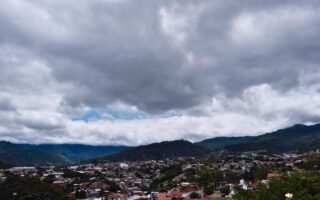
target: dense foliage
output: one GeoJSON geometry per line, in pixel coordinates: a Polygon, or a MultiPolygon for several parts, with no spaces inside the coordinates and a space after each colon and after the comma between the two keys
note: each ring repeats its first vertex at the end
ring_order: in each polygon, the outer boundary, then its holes
{"type": "Polygon", "coordinates": [[[172,182],[172,179],[176,177],[178,175],[182,173],[181,165],[175,165],[162,169],[161,172],[161,176],[158,178],[154,179],[150,186],[150,187],[152,190],[161,191],[166,191],[174,186],[175,183],[172,182]]]}
{"type": "Polygon", "coordinates": [[[284,200],[285,198],[285,194],[289,193],[293,194],[293,200],[320,200],[320,172],[305,172],[303,173],[299,173],[291,175],[292,176],[287,175],[280,178],[274,179],[269,182],[268,186],[261,184],[258,186],[256,190],[242,190],[240,189],[235,197],[236,200],[284,200]]]}
{"type": "Polygon", "coordinates": [[[68,200],[67,194],[63,189],[41,181],[37,178],[31,177],[21,177],[12,175],[8,177],[6,181],[0,184],[0,199],[7,200],[13,200],[17,199],[22,200],[68,200]]]}
{"type": "Polygon", "coordinates": [[[319,170],[320,168],[320,154],[313,153],[313,154],[308,155],[307,160],[306,162],[303,162],[298,165],[299,167],[310,171],[319,170]]]}
{"type": "Polygon", "coordinates": [[[196,182],[201,186],[205,188],[213,184],[215,186],[219,186],[219,183],[222,182],[234,183],[238,183],[241,178],[241,176],[235,172],[229,171],[228,170],[224,172],[218,170],[210,169],[206,167],[203,166],[197,170],[196,178],[196,182]]]}

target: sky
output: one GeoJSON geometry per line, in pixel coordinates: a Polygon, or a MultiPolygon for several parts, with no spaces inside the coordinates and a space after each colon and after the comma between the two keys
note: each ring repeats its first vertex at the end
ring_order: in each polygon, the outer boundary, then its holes
{"type": "Polygon", "coordinates": [[[320,123],[320,2],[313,0],[259,0],[255,1],[243,0],[50,0],[2,0],[0,10],[0,139],[18,143],[76,143],[100,145],[139,145],[168,140],[184,139],[195,141],[220,136],[256,135],[301,123],[306,124],[320,123]]]}

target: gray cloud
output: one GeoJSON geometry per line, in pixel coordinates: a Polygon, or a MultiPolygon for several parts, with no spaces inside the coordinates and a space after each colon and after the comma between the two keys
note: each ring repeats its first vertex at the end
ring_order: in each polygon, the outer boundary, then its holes
{"type": "Polygon", "coordinates": [[[0,99],[0,111],[15,111],[15,106],[11,103],[9,99],[3,98],[4,99],[0,99]]]}
{"type": "MultiPolygon", "coordinates": [[[[318,38],[320,31],[320,7],[318,2],[312,1],[223,1],[156,1],[140,0],[136,1],[122,0],[62,1],[35,1],[5,0],[4,5],[0,10],[0,90],[0,116],[9,113],[8,124],[0,124],[0,133],[8,132],[17,133],[26,127],[29,135],[36,135],[40,132],[48,133],[42,139],[55,142],[54,135],[64,135],[64,141],[77,141],[79,136],[72,133],[79,122],[68,122],[73,116],[80,116],[86,111],[92,109],[99,110],[115,105],[125,105],[146,113],[154,119],[151,125],[155,130],[162,131],[159,125],[165,123],[155,117],[171,111],[180,111],[186,119],[167,119],[176,125],[166,131],[173,133],[177,137],[204,138],[223,131],[227,134],[244,133],[257,133],[260,125],[261,130],[270,130],[294,123],[319,122],[319,114],[312,111],[319,102],[318,85],[320,78],[319,64],[320,44],[318,38]],[[257,118],[253,129],[239,130],[241,126],[226,130],[221,124],[219,129],[213,128],[208,122],[215,124],[226,117],[232,123],[237,120],[257,118]],[[255,103],[265,94],[256,91],[270,92],[269,101],[286,108],[276,110],[266,106],[272,111],[264,110],[266,102],[255,103]],[[197,125],[204,128],[197,130],[188,130],[181,124],[195,120],[197,125]],[[294,97],[304,103],[310,103],[310,108],[289,102],[290,108],[281,101],[295,101],[294,97]],[[220,102],[215,105],[212,101],[220,102]]],[[[156,138],[140,139],[136,142],[130,139],[131,131],[112,127],[99,121],[88,125],[88,132],[100,131],[96,126],[108,127],[113,130],[103,143],[144,143],[163,139],[155,133],[156,138]]],[[[146,137],[143,129],[148,126],[140,122],[136,125],[144,128],[134,128],[127,124],[123,126],[133,128],[140,137],[146,137]]]]}

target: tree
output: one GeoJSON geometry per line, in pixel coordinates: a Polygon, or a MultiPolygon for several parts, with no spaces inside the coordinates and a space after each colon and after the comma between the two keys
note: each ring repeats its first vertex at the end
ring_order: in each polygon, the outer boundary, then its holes
{"type": "Polygon", "coordinates": [[[231,171],[227,171],[226,173],[225,171],[225,180],[229,183],[238,183],[240,179],[240,178],[239,174],[236,173],[231,171]]]}
{"type": "Polygon", "coordinates": [[[268,172],[268,168],[266,167],[257,167],[255,170],[254,174],[254,178],[257,180],[261,180],[266,179],[268,172]]]}
{"type": "Polygon", "coordinates": [[[224,186],[226,187],[221,188],[221,190],[220,190],[222,194],[227,195],[230,193],[230,187],[228,186],[224,186]]]}
{"type": "Polygon", "coordinates": [[[200,186],[204,187],[208,185],[213,182],[213,172],[208,169],[207,167],[203,166],[201,167],[197,170],[197,182],[198,182],[200,186]]]}
{"type": "Polygon", "coordinates": [[[83,190],[77,190],[75,194],[75,198],[78,199],[82,199],[86,198],[86,192],[83,190]]]}
{"type": "Polygon", "coordinates": [[[55,178],[55,176],[50,174],[51,175],[46,176],[43,180],[43,182],[50,184],[52,184],[54,182],[55,178]]]}
{"type": "Polygon", "coordinates": [[[315,153],[311,154],[307,157],[307,162],[306,162],[304,167],[309,170],[319,170],[320,168],[320,155],[315,153]]]}
{"type": "Polygon", "coordinates": [[[34,200],[38,199],[40,200],[44,199],[57,200],[68,200],[66,192],[61,188],[54,187],[53,185],[40,181],[40,179],[32,177],[27,177],[11,176],[6,179],[6,181],[0,184],[0,199],[6,200],[10,200],[14,198],[21,200],[34,200]]]}
{"type": "Polygon", "coordinates": [[[204,187],[204,192],[206,195],[210,195],[214,193],[214,190],[212,185],[208,185],[204,187]]]}
{"type": "Polygon", "coordinates": [[[255,193],[253,191],[247,190],[239,189],[233,199],[238,200],[257,200],[255,193]]]}
{"type": "Polygon", "coordinates": [[[114,193],[120,190],[121,189],[119,185],[117,185],[114,181],[106,180],[106,184],[110,185],[109,186],[108,190],[113,193],[114,193]]]}
{"type": "Polygon", "coordinates": [[[192,192],[190,195],[190,198],[193,199],[200,199],[201,197],[201,195],[200,194],[196,192],[192,192]]]}

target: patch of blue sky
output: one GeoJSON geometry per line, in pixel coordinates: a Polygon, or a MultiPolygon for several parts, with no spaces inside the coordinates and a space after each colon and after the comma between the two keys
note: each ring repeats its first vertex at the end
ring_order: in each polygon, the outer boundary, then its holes
{"type": "Polygon", "coordinates": [[[102,117],[100,113],[95,110],[90,110],[88,111],[81,116],[72,118],[73,121],[86,121],[84,122],[95,121],[100,120],[102,117]]]}
{"type": "Polygon", "coordinates": [[[109,109],[106,113],[112,117],[114,119],[130,120],[141,119],[145,119],[147,118],[147,114],[143,112],[139,111],[131,111],[115,109],[109,109]]]}
{"type": "MultiPolygon", "coordinates": [[[[147,115],[147,114],[141,111],[135,111],[122,109],[114,108],[109,108],[109,109],[101,111],[94,110],[90,110],[86,112],[81,116],[75,117],[71,119],[74,121],[83,121],[87,122],[100,120],[106,116],[110,119],[121,120],[132,120],[147,119],[151,117],[147,115]]],[[[169,118],[178,117],[182,116],[182,114],[177,112],[168,112],[164,114],[157,117],[160,118],[169,118]]]]}
{"type": "Polygon", "coordinates": [[[175,112],[168,112],[160,116],[160,118],[169,118],[176,117],[180,117],[183,115],[181,113],[175,112]]]}

